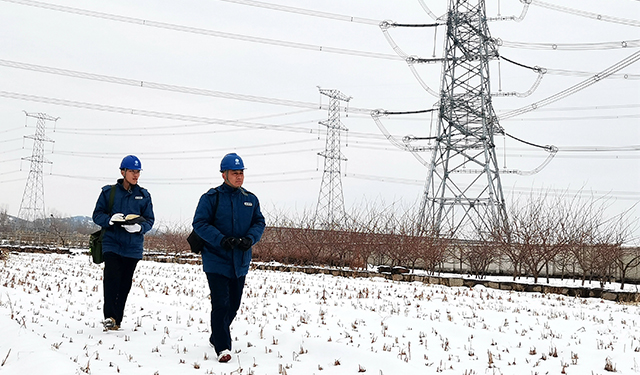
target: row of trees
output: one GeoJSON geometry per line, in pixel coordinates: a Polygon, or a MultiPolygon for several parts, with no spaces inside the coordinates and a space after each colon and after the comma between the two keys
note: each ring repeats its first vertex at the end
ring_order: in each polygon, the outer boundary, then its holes
{"type": "Polygon", "coordinates": [[[355,268],[365,268],[368,264],[400,266],[412,269],[419,268],[431,273],[453,271],[482,277],[489,274],[510,274],[515,279],[522,276],[532,276],[536,283],[541,276],[552,276],[578,278],[583,282],[596,280],[603,284],[617,279],[623,285],[630,276],[635,281],[640,281],[640,249],[633,235],[636,225],[625,213],[609,218],[605,217],[608,201],[572,199],[562,196],[531,197],[511,203],[506,221],[496,223],[482,232],[473,231],[452,237],[432,227],[416,228],[415,212],[409,210],[399,213],[395,210],[360,210],[349,216],[350,220],[338,230],[317,230],[311,215],[304,215],[297,220],[286,219],[287,215],[279,215],[275,225],[267,229],[262,240],[254,250],[254,257],[263,261],[275,260],[288,264],[311,265],[324,265],[355,268]]]}
{"type": "MultiPolygon", "coordinates": [[[[268,214],[268,225],[261,241],[254,248],[254,259],[267,262],[274,261],[286,264],[326,266],[365,269],[370,265],[385,265],[427,270],[431,274],[451,271],[471,274],[481,277],[490,274],[510,274],[515,279],[522,276],[532,276],[536,283],[539,278],[552,276],[578,278],[584,281],[598,280],[602,285],[615,279],[624,284],[628,278],[640,282],[640,250],[633,235],[635,227],[625,213],[609,218],[605,217],[608,202],[595,200],[586,201],[576,198],[541,196],[518,200],[510,204],[507,219],[481,232],[470,232],[453,238],[431,227],[416,227],[415,212],[411,209],[398,210],[391,207],[379,209],[380,205],[353,210],[339,228],[319,229],[310,212],[296,217],[278,212],[268,214]]],[[[0,212],[0,239],[6,244],[37,245],[86,248],[88,235],[97,228],[86,221],[70,221],[51,216],[44,230],[32,231],[6,220],[7,215],[0,212]]],[[[145,246],[154,255],[177,260],[189,255],[189,249],[185,239],[191,229],[190,225],[164,225],[159,223],[154,231],[145,236],[145,246]]]]}

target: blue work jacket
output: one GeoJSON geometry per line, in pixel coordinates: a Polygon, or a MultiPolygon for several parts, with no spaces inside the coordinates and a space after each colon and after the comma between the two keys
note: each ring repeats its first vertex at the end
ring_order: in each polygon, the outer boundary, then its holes
{"type": "Polygon", "coordinates": [[[237,248],[230,250],[222,249],[221,242],[225,235],[238,238],[250,237],[255,245],[261,238],[265,227],[265,220],[260,210],[258,197],[242,188],[234,188],[226,184],[222,184],[202,195],[196,209],[192,225],[194,230],[205,242],[204,249],[202,253],[203,268],[205,272],[219,274],[229,278],[245,276],[248,272],[252,254],[252,249],[244,251],[237,248]]]}
{"type": "Polygon", "coordinates": [[[103,238],[102,247],[103,253],[112,252],[128,258],[142,259],[143,251],[144,234],[152,228],[155,219],[153,211],[151,196],[147,190],[137,185],[132,185],[128,191],[122,186],[123,179],[119,179],[115,187],[116,190],[112,210],[108,210],[110,196],[112,185],[104,186],[99,196],[92,216],[94,223],[106,229],[103,238]],[[129,233],[119,225],[109,225],[110,218],[116,213],[121,213],[125,215],[136,214],[144,217],[146,221],[139,223],[141,227],[141,231],[137,233],[129,233]]]}

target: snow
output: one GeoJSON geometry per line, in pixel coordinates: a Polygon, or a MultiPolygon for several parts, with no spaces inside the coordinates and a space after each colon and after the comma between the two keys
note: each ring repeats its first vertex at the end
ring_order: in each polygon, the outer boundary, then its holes
{"type": "Polygon", "coordinates": [[[461,375],[500,374],[608,374],[607,364],[619,374],[640,374],[640,306],[550,294],[510,292],[480,287],[469,288],[390,281],[384,278],[348,278],[325,275],[253,270],[249,273],[241,308],[232,326],[234,353],[231,363],[219,364],[208,342],[210,305],[206,277],[199,266],[140,261],[136,271],[121,330],[104,332],[102,328],[102,267],[90,263],[87,255],[12,254],[0,272],[0,374],[247,374],[374,374],[378,375],[439,373],[461,375]]]}

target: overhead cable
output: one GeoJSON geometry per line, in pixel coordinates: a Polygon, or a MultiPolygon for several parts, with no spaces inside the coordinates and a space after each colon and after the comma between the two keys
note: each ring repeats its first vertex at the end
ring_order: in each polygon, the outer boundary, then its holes
{"type": "Polygon", "coordinates": [[[640,151],[640,145],[630,145],[626,146],[564,146],[558,147],[560,151],[565,152],[633,152],[640,151]]]}
{"type": "MultiPolygon", "coordinates": [[[[411,56],[402,50],[399,46],[393,39],[388,31],[389,27],[389,23],[384,22],[380,24],[380,28],[383,33],[383,35],[389,44],[396,54],[406,62],[411,72],[424,90],[430,94],[435,97],[439,97],[441,95],[433,89],[424,81],[415,68],[414,64],[421,62],[428,62],[424,59],[420,59],[415,56],[411,56]]],[[[436,59],[431,59],[435,62],[436,59]]]]}
{"type": "Polygon", "coordinates": [[[400,27],[413,28],[434,27],[442,26],[446,25],[445,23],[441,23],[421,24],[406,24],[398,23],[390,21],[382,21],[385,23],[390,27],[400,27]]]}
{"type": "Polygon", "coordinates": [[[423,109],[425,110],[405,111],[397,111],[377,110],[379,115],[393,115],[412,114],[428,113],[433,112],[439,110],[437,109],[423,109]]]}
{"type": "Polygon", "coordinates": [[[250,0],[219,0],[226,2],[239,4],[257,7],[286,12],[306,15],[316,17],[363,24],[372,25],[377,25],[382,21],[370,19],[350,16],[342,15],[299,8],[250,0]]]}
{"type": "Polygon", "coordinates": [[[525,141],[512,135],[505,132],[504,134],[509,137],[522,143],[535,147],[543,149],[550,152],[554,152],[554,153],[558,151],[558,148],[552,145],[546,145],[544,146],[525,141]]]}
{"type": "Polygon", "coordinates": [[[244,128],[277,130],[280,131],[302,133],[308,133],[313,130],[302,128],[295,128],[279,125],[270,125],[234,120],[229,120],[206,117],[145,110],[105,105],[47,97],[16,93],[14,92],[0,91],[0,97],[28,101],[79,108],[90,110],[95,110],[116,113],[167,119],[182,121],[196,122],[221,125],[244,128]]]}
{"type": "MultiPolygon", "coordinates": [[[[70,70],[0,59],[0,66],[40,72],[90,80],[112,83],[136,87],[146,88],[197,95],[261,103],[303,108],[314,109],[328,110],[330,106],[316,103],[305,102],[256,96],[189,87],[165,84],[139,80],[90,73],[70,70]]],[[[368,108],[359,108],[350,106],[347,111],[350,113],[369,114],[372,110],[368,108]]]]}
{"type": "MultiPolygon", "coordinates": [[[[588,77],[593,76],[597,73],[592,72],[578,71],[545,68],[545,74],[568,76],[588,77]]],[[[616,73],[618,74],[611,74],[606,77],[608,79],[640,80],[640,74],[616,73]]]]}
{"type": "MultiPolygon", "coordinates": [[[[84,79],[118,84],[136,87],[183,93],[204,96],[269,104],[312,109],[319,109],[328,110],[328,106],[315,103],[255,96],[204,89],[158,83],[147,81],[116,77],[51,67],[6,60],[0,60],[0,66],[65,76],[84,79]]],[[[349,107],[349,112],[368,114],[371,109],[349,107]]]]}
{"type": "MultiPolygon", "coordinates": [[[[537,78],[534,82],[530,89],[524,92],[507,92],[499,90],[497,93],[492,93],[491,96],[509,97],[514,96],[520,98],[524,98],[530,96],[539,86],[543,78],[546,73],[546,69],[538,67],[531,67],[514,61],[507,58],[503,56],[499,56],[499,58],[518,66],[532,70],[538,74],[537,78]]],[[[500,70],[500,64],[499,67],[500,70]]]]}
{"type": "Polygon", "coordinates": [[[18,178],[16,179],[0,181],[0,183],[8,183],[21,181],[24,182],[24,178],[18,178]]]}
{"type": "Polygon", "coordinates": [[[427,162],[417,151],[424,151],[423,149],[419,149],[409,145],[405,141],[404,143],[400,141],[394,136],[389,132],[380,119],[380,117],[385,115],[387,111],[381,110],[371,111],[371,116],[374,121],[379,129],[388,141],[393,145],[399,149],[405,151],[409,151],[415,159],[423,165],[428,166],[427,162]]]}
{"type": "Polygon", "coordinates": [[[41,8],[51,10],[121,22],[150,27],[203,35],[250,42],[316,51],[356,56],[393,60],[399,60],[398,56],[387,54],[345,49],[316,45],[285,41],[245,35],[229,33],[206,29],[153,21],[130,17],[63,6],[28,0],[0,0],[2,1],[41,8]]]}
{"type": "Polygon", "coordinates": [[[433,20],[438,21],[442,20],[446,20],[446,14],[442,16],[439,17],[434,14],[427,5],[424,0],[417,0],[419,1],[419,3],[423,9],[433,20]]]}
{"type": "Polygon", "coordinates": [[[17,137],[19,138],[6,139],[0,140],[0,143],[13,142],[13,141],[22,140],[25,138],[21,137],[17,137]]]}
{"type": "Polygon", "coordinates": [[[573,43],[569,44],[557,43],[539,43],[521,42],[505,41],[497,38],[497,44],[502,47],[511,48],[515,48],[537,50],[567,50],[571,51],[619,49],[640,47],[640,40],[637,39],[633,40],[609,42],[583,43],[573,43]]]}
{"type": "Polygon", "coordinates": [[[499,13],[497,17],[489,17],[488,16],[487,21],[510,21],[521,22],[525,17],[528,11],[530,3],[529,1],[521,1],[523,4],[523,8],[520,15],[518,16],[501,16],[499,13]]]}
{"type": "MultiPolygon", "coordinates": [[[[124,129],[119,129],[120,133],[114,131],[98,132],[93,129],[74,130],[58,129],[57,128],[56,133],[67,134],[103,137],[150,137],[154,136],[163,137],[167,136],[171,137],[180,136],[186,136],[210,134],[217,134],[235,132],[251,131],[253,128],[236,128],[223,130],[217,129],[212,129],[197,131],[185,132],[187,131],[171,132],[146,132],[142,133],[137,131],[133,131],[131,127],[124,129]],[[130,131],[128,132],[122,133],[122,131],[130,131]]],[[[318,130],[298,127],[296,128],[286,125],[273,125],[282,128],[286,126],[293,130],[291,131],[297,133],[313,134],[320,133],[318,130]]],[[[271,129],[272,125],[268,124],[259,124],[264,129],[271,129]]],[[[166,127],[161,128],[151,127],[146,127],[147,129],[162,130],[166,129],[166,127]]],[[[209,125],[211,124],[199,124],[199,126],[209,125]]],[[[235,120],[241,122],[243,120],[235,120]]]]}
{"type": "MultiPolygon", "coordinates": [[[[0,97],[19,100],[36,102],[78,108],[130,115],[149,117],[191,122],[205,124],[214,124],[242,128],[272,130],[287,132],[311,134],[312,133],[320,133],[317,129],[299,128],[282,125],[265,124],[236,120],[229,120],[199,116],[153,111],[144,110],[76,101],[32,95],[23,94],[12,92],[0,91],[0,97]]],[[[373,134],[350,132],[350,136],[357,136],[374,138],[380,136],[373,134]]]]}
{"type": "Polygon", "coordinates": [[[595,110],[599,111],[604,110],[610,110],[629,109],[640,108],[640,104],[615,104],[613,105],[604,105],[582,106],[576,106],[558,107],[539,109],[538,112],[546,112],[569,111],[582,111],[595,110]]]}
{"type": "MultiPolygon", "coordinates": [[[[223,152],[229,148],[225,146],[220,148],[211,148],[195,150],[190,150],[172,151],[168,150],[145,152],[138,152],[137,154],[148,156],[149,155],[162,155],[187,154],[208,153],[223,152]]],[[[249,149],[254,150],[267,147],[280,147],[288,145],[311,142],[317,142],[316,138],[312,139],[309,139],[293,141],[289,141],[265,144],[257,145],[238,146],[233,148],[238,150],[249,149]]],[[[107,152],[87,151],[61,151],[59,148],[54,154],[72,155],[95,156],[120,155],[120,152],[115,152],[111,153],[107,152]]]]}
{"type": "Polygon", "coordinates": [[[25,128],[24,126],[19,126],[21,127],[18,127],[2,130],[1,129],[0,134],[13,131],[25,128]]]}
{"type": "MultiPolygon", "coordinates": [[[[145,180],[150,184],[175,185],[185,185],[210,184],[210,181],[216,177],[212,176],[206,176],[204,177],[199,177],[167,178],[153,178],[145,177],[145,180]]],[[[47,176],[94,181],[111,181],[113,177],[95,177],[76,175],[58,174],[52,173],[47,176]]],[[[317,179],[317,177],[307,177],[287,179],[278,178],[278,179],[262,181],[256,180],[252,180],[252,184],[273,182],[296,181],[308,181],[317,179]]],[[[313,173],[318,172],[315,170],[308,170],[304,171],[289,171],[281,173],[289,175],[292,174],[313,173]]],[[[274,176],[273,172],[268,174],[256,175],[252,175],[252,177],[256,176],[259,177],[274,176]]],[[[0,181],[0,183],[7,182],[12,182],[10,181],[0,181]]]]}
{"type": "MultiPolygon", "coordinates": [[[[315,155],[323,149],[319,148],[307,148],[294,150],[288,150],[272,151],[259,153],[245,154],[247,156],[269,156],[276,155],[305,153],[315,155]]],[[[201,155],[194,155],[190,156],[146,156],[144,160],[200,160],[204,157],[201,155]]],[[[101,159],[110,154],[95,154],[71,151],[61,152],[56,152],[54,153],[72,157],[93,158],[101,159]]],[[[145,153],[141,152],[136,154],[142,155],[145,153]]]]}
{"type": "Polygon", "coordinates": [[[542,100],[516,110],[505,113],[498,118],[501,120],[520,115],[537,109],[550,104],[571,95],[588,87],[616,72],[640,60],[640,50],[630,56],[620,61],[612,66],[593,76],[588,79],[555,94],[542,100]]]}
{"type": "Polygon", "coordinates": [[[499,58],[508,62],[515,65],[528,69],[532,70],[536,72],[540,71],[542,68],[535,66],[537,67],[532,67],[515,61],[507,58],[501,55],[500,54],[499,58]]]}
{"type": "Polygon", "coordinates": [[[519,0],[524,3],[528,2],[534,5],[552,10],[598,20],[608,22],[621,24],[629,26],[640,27],[640,20],[636,19],[628,19],[604,15],[566,7],[561,6],[544,2],[537,0],[519,0]]]}
{"type": "Polygon", "coordinates": [[[502,119],[502,121],[513,121],[515,120],[527,122],[530,121],[552,121],[556,122],[561,121],[574,121],[597,120],[609,120],[630,119],[640,118],[640,114],[629,114],[625,115],[619,114],[620,115],[590,116],[583,116],[561,117],[547,117],[525,118],[514,119],[512,118],[502,119]]]}

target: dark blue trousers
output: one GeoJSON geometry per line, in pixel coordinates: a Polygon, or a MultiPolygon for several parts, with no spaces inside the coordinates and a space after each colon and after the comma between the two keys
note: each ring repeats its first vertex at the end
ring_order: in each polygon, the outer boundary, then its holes
{"type": "Polygon", "coordinates": [[[137,264],[139,260],[133,258],[123,257],[112,252],[106,252],[104,255],[104,274],[103,278],[104,300],[104,304],[103,308],[104,318],[113,318],[118,326],[121,324],[124,312],[125,304],[132,285],[132,279],[137,264]]]}
{"type": "Polygon", "coordinates": [[[237,278],[228,278],[219,274],[211,273],[206,273],[211,294],[211,303],[212,307],[211,316],[211,322],[212,332],[210,337],[210,341],[218,355],[224,350],[231,350],[232,344],[230,330],[230,326],[235,317],[240,306],[245,280],[245,276],[237,278]]]}

